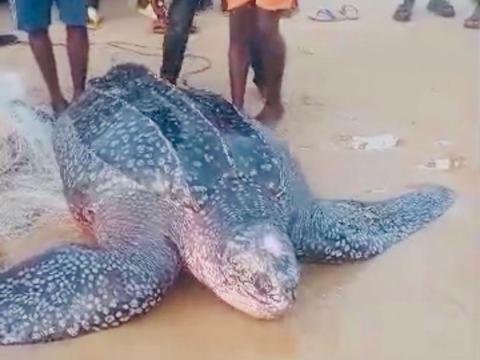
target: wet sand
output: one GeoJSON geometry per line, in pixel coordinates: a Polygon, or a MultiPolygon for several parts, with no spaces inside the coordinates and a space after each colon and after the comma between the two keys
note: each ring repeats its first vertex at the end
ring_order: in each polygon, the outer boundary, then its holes
{"type": "MultiPolygon", "coordinates": [[[[271,322],[253,320],[229,308],[188,277],[184,277],[166,300],[147,316],[114,330],[54,344],[0,349],[1,359],[187,359],[242,359],[417,360],[480,360],[479,214],[479,136],[479,33],[465,30],[461,24],[472,8],[468,1],[458,1],[456,19],[438,19],[428,14],[421,2],[411,24],[397,24],[390,19],[395,4],[357,0],[361,17],[360,21],[329,24],[311,22],[306,17],[318,2],[306,1],[300,13],[282,23],[289,50],[284,92],[287,103],[287,115],[276,132],[288,142],[300,160],[312,186],[320,196],[373,199],[393,196],[415,184],[433,182],[450,186],[458,192],[458,203],[441,220],[374,260],[361,264],[341,266],[308,266],[303,269],[303,279],[296,308],[282,320],[271,322]],[[375,135],[389,132],[403,139],[401,147],[379,152],[344,149],[334,139],[339,135],[375,135]],[[466,166],[452,171],[435,171],[417,168],[417,164],[446,156],[460,156],[466,158],[466,166]],[[443,140],[450,141],[448,146],[438,144],[443,140]]],[[[150,47],[161,47],[161,37],[148,34],[148,20],[112,0],[104,7],[107,18],[103,28],[92,34],[91,75],[101,74],[114,63],[134,60],[157,70],[161,60],[159,55],[143,56],[104,45],[109,41],[135,42],[150,47]]],[[[211,70],[189,77],[190,85],[214,90],[228,96],[227,61],[227,19],[216,11],[197,17],[201,32],[190,39],[189,52],[208,57],[212,63],[211,70]]],[[[18,70],[25,74],[31,95],[41,103],[46,100],[42,81],[27,47],[0,48],[0,70],[18,70]]],[[[52,227],[29,239],[24,239],[20,248],[1,249],[16,258],[26,250],[44,248],[45,241],[61,233],[68,237],[70,232],[52,227]]],[[[57,47],[57,57],[63,85],[70,88],[69,71],[64,48],[57,47]]],[[[249,110],[253,113],[261,106],[252,86],[248,91],[249,110]]],[[[202,61],[186,59],[185,72],[203,67],[202,61]]],[[[8,29],[6,8],[0,10],[0,30],[8,29]]],[[[64,41],[62,27],[54,26],[54,41],[64,41]]],[[[338,1],[321,2],[339,7],[338,1]]]]}

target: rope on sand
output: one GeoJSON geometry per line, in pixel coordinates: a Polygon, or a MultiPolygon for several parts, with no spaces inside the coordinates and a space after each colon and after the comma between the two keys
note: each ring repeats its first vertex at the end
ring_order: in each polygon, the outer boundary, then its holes
{"type": "MultiPolygon", "coordinates": [[[[90,43],[90,46],[100,46],[104,45],[124,51],[131,52],[142,56],[157,57],[162,57],[162,49],[157,47],[149,47],[144,45],[121,41],[110,41],[105,43],[90,43]]],[[[195,60],[200,60],[205,64],[197,69],[195,69],[184,73],[180,78],[182,85],[188,86],[188,82],[187,79],[194,75],[202,73],[212,68],[212,62],[208,57],[191,53],[186,53],[183,57],[195,60]]],[[[11,46],[20,45],[29,46],[28,42],[22,41],[18,41],[11,46]]],[[[66,43],[57,42],[52,45],[57,46],[66,47],[66,43]]]]}
{"type": "MultiPolygon", "coordinates": [[[[138,44],[120,41],[112,41],[106,43],[106,45],[125,51],[132,52],[144,56],[152,56],[157,57],[163,55],[161,54],[162,48],[153,48],[138,44]],[[132,48],[156,50],[158,52],[145,52],[141,50],[136,50],[132,48]]],[[[180,77],[182,84],[186,86],[188,85],[187,78],[200,73],[207,71],[212,67],[212,63],[210,59],[204,56],[198,55],[191,53],[186,53],[184,57],[189,58],[193,60],[200,60],[204,62],[204,65],[198,69],[186,72],[183,76],[180,77]]]]}

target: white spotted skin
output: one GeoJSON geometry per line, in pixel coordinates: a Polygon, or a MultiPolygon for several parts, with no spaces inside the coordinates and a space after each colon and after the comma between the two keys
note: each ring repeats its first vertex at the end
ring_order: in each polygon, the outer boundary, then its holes
{"type": "MultiPolygon", "coordinates": [[[[230,242],[235,243],[235,238],[241,235],[241,231],[235,232],[231,227],[241,225],[244,218],[235,216],[234,212],[250,206],[259,206],[256,210],[261,213],[269,207],[269,201],[259,189],[259,198],[245,199],[243,195],[234,200],[239,202],[237,208],[227,202],[226,196],[232,195],[232,188],[225,187],[225,194],[219,191],[225,178],[235,179],[243,173],[238,169],[239,161],[231,152],[231,147],[221,130],[205,116],[198,104],[180,91],[143,74],[139,71],[138,75],[122,82],[122,87],[115,86],[115,82],[105,78],[94,82],[95,91],[110,95],[120,102],[127,103],[144,117],[152,119],[169,143],[168,148],[173,148],[188,186],[186,193],[190,193],[192,197],[181,217],[183,225],[169,226],[170,233],[177,243],[183,258],[190,271],[201,281],[230,304],[257,317],[270,317],[274,314],[282,312],[291,305],[298,280],[298,271],[292,247],[288,240],[283,239],[287,244],[277,245],[277,255],[281,247],[290,259],[286,270],[278,271],[274,269],[277,262],[284,263],[284,254],[277,256],[262,256],[266,250],[252,241],[249,251],[238,249],[246,254],[252,254],[243,260],[242,277],[235,272],[224,254],[230,242]],[[273,288],[268,294],[256,294],[254,273],[263,273],[273,283],[273,288]],[[245,302],[243,306],[235,305],[241,301],[245,302]],[[223,223],[227,226],[215,226],[223,223]]],[[[273,187],[280,186],[279,174],[273,172],[268,179],[269,193],[277,193],[273,187]]],[[[243,186],[248,189],[248,184],[241,179],[236,185],[241,195],[243,186]]],[[[281,215],[277,207],[273,206],[274,211],[265,216],[275,218],[281,215]]],[[[271,172],[274,166],[264,164],[263,168],[271,172]]],[[[284,230],[278,230],[281,237],[285,237],[284,230]]],[[[230,254],[231,258],[236,258],[240,254],[230,254]]],[[[272,158],[266,155],[265,159],[272,158]]]]}
{"type": "Polygon", "coordinates": [[[255,318],[270,319],[284,315],[294,304],[295,294],[299,279],[298,267],[291,243],[285,233],[278,227],[248,209],[257,203],[257,211],[265,208],[260,202],[269,201],[260,196],[246,197],[229,181],[221,182],[217,190],[204,205],[202,212],[187,214],[188,226],[184,228],[184,233],[179,236],[181,240],[180,250],[186,266],[195,277],[231,306],[255,318]],[[249,212],[256,220],[255,225],[245,216],[249,212]],[[220,193],[228,196],[228,204],[220,193]]]}
{"type": "Polygon", "coordinates": [[[299,278],[298,267],[291,244],[286,236],[278,231],[275,227],[258,225],[258,229],[249,227],[245,230],[241,228],[231,231],[208,218],[193,216],[186,233],[181,237],[183,241],[180,249],[186,265],[192,274],[201,282],[208,287],[220,298],[233,307],[255,318],[271,319],[284,315],[294,304],[299,278]],[[259,278],[269,282],[269,289],[258,289],[255,283],[259,278]],[[250,241],[255,235],[259,234],[255,242],[250,241]],[[242,234],[248,234],[248,238],[242,238],[242,234]],[[269,245],[265,246],[267,240],[269,245]]]}
{"type": "Polygon", "coordinates": [[[447,211],[454,202],[455,197],[453,192],[449,189],[441,186],[425,186],[418,190],[404,194],[396,198],[373,202],[361,202],[349,200],[312,200],[310,204],[296,213],[291,220],[289,231],[292,240],[296,249],[297,257],[306,262],[340,264],[349,261],[357,261],[366,260],[382,253],[393,245],[422,229],[429,223],[437,219],[447,211]]]}
{"type": "MultiPolygon", "coordinates": [[[[228,259],[223,259],[223,253],[241,232],[252,226],[252,213],[257,215],[259,228],[271,226],[283,236],[290,235],[295,246],[291,251],[302,257],[302,252],[312,255],[314,251],[306,251],[300,240],[301,234],[309,234],[308,242],[322,244],[323,235],[315,225],[315,220],[323,217],[311,217],[312,212],[309,208],[312,196],[297,164],[291,157],[286,147],[275,139],[270,132],[256,123],[244,118],[229,104],[217,96],[189,90],[181,91],[140,72],[132,80],[122,81],[121,89],[112,81],[101,79],[94,83],[95,91],[110,94],[121,104],[125,103],[158,126],[167,143],[164,147],[175,152],[175,164],[186,181],[177,180],[178,187],[187,184],[189,188],[183,192],[192,196],[189,207],[195,209],[196,216],[183,215],[183,224],[177,225],[171,233],[179,246],[186,264],[194,275],[230,304],[252,315],[260,314],[268,301],[257,302],[258,297],[244,296],[251,284],[247,281],[241,284],[225,280],[235,272],[229,272],[228,259]],[[296,220],[298,232],[292,230],[292,218],[296,220]],[[315,234],[310,234],[310,228],[314,228],[315,234]]],[[[291,261],[291,265],[285,272],[284,286],[278,281],[277,293],[290,293],[296,285],[298,271],[295,263],[291,261]]],[[[278,253],[282,251],[288,252],[279,242],[271,241],[269,246],[272,259],[266,258],[263,269],[272,280],[277,275],[273,271],[278,253]]],[[[257,265],[256,259],[263,249],[250,238],[251,256],[243,260],[247,269],[251,261],[252,273],[257,265]]],[[[351,258],[339,254],[338,249],[334,254],[339,261],[358,260],[358,256],[351,258]]],[[[316,252],[319,261],[328,260],[329,255],[316,252]]],[[[283,311],[263,310],[277,314],[283,311]]],[[[369,243],[374,244],[376,240],[372,238],[369,243]]],[[[394,234],[399,232],[392,229],[394,234]]]]}
{"type": "Polygon", "coordinates": [[[91,80],[87,92],[56,122],[54,147],[68,203],[75,219],[89,228],[96,237],[98,246],[94,248],[68,246],[51,251],[0,274],[0,344],[19,344],[57,340],[118,326],[146,312],[162,299],[174,283],[183,263],[195,277],[231,306],[255,318],[272,319],[284,315],[293,306],[299,279],[298,261],[337,263],[367,259],[379,254],[442,215],[453,204],[454,194],[444,187],[432,186],[392,199],[371,203],[348,200],[317,200],[310,191],[299,167],[285,146],[259,124],[242,116],[224,99],[217,95],[193,89],[180,90],[156,78],[143,67],[131,63],[114,67],[104,76],[91,80]]]}
{"type": "MultiPolygon", "coordinates": [[[[427,186],[418,191],[406,194],[398,198],[375,202],[365,202],[349,200],[320,200],[314,198],[297,163],[291,156],[286,146],[282,144],[266,129],[259,124],[243,117],[230,104],[220,97],[204,91],[186,90],[185,93],[197,102],[197,106],[222,133],[236,165],[237,179],[205,200],[211,217],[220,211],[222,222],[215,218],[214,223],[233,223],[236,227],[248,232],[248,226],[252,226],[252,217],[259,219],[255,222],[260,228],[274,225],[279,232],[289,235],[296,256],[302,261],[311,262],[342,263],[352,261],[364,260],[381,253],[394,244],[404,239],[439,217],[453,204],[454,196],[452,191],[440,186],[427,186]],[[252,212],[254,216],[245,216],[252,212]]],[[[230,295],[223,297],[229,303],[254,316],[257,311],[255,302],[229,289],[215,289],[215,280],[211,280],[212,288],[221,297],[221,293],[230,295]],[[241,299],[243,304],[236,303],[241,299]]],[[[276,237],[267,236],[267,247],[272,255],[278,253],[277,243],[270,241],[276,237]]],[[[235,242],[232,235],[225,231],[222,240],[218,239],[217,244],[223,241],[228,245],[235,242]]],[[[194,266],[203,267],[206,262],[204,258],[198,256],[194,266]]],[[[277,313],[267,316],[268,312],[260,304],[259,308],[264,310],[263,318],[276,317],[277,313]]],[[[225,263],[221,263],[221,269],[229,269],[225,263]]],[[[214,277],[210,265],[207,273],[214,277]]],[[[208,255],[208,249],[202,252],[208,255]]],[[[193,249],[192,254],[198,253],[193,249]]],[[[296,278],[291,274],[290,279],[296,278]]]]}
{"type": "Polygon", "coordinates": [[[68,338],[110,327],[116,323],[125,322],[149,311],[163,296],[166,290],[172,283],[180,268],[179,259],[175,249],[168,244],[163,247],[149,248],[149,252],[133,247],[116,250],[89,249],[81,246],[71,246],[51,251],[33,260],[35,265],[15,267],[0,275],[0,343],[6,345],[42,342],[68,338]],[[159,263],[152,266],[152,257],[159,263]]]}

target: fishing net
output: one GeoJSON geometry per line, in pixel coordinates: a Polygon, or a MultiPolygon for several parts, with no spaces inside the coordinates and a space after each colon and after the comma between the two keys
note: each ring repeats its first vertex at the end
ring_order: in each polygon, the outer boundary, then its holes
{"type": "Polygon", "coordinates": [[[14,74],[0,74],[0,244],[27,236],[38,227],[46,226],[47,223],[55,223],[69,218],[68,209],[62,191],[62,185],[59,171],[54,155],[52,143],[52,123],[48,116],[35,110],[26,103],[21,78],[14,74]]]}

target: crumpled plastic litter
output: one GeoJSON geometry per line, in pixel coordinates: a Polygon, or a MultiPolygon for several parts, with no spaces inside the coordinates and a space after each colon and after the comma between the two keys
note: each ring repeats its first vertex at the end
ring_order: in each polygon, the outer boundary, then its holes
{"type": "Polygon", "coordinates": [[[338,141],[344,146],[348,148],[356,150],[377,151],[384,151],[393,148],[398,147],[401,143],[401,139],[395,135],[389,134],[378,134],[380,135],[368,136],[362,136],[342,135],[338,137],[338,141]]]}
{"type": "Polygon", "coordinates": [[[448,157],[432,159],[423,164],[417,166],[423,169],[445,171],[457,169],[464,167],[466,163],[466,158],[459,156],[450,156],[448,157]]]}

